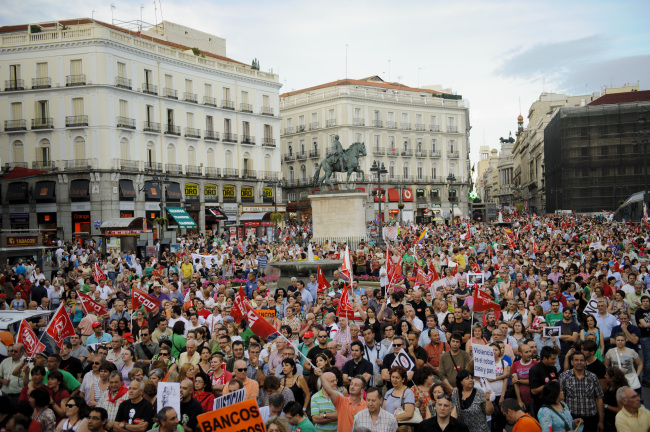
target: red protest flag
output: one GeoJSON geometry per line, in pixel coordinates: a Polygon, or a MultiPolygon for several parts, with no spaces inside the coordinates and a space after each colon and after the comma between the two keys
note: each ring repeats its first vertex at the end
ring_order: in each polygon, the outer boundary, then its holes
{"type": "Polygon", "coordinates": [[[471,264],[472,271],[475,273],[479,273],[480,271],[480,266],[476,263],[475,262],[471,264]]]}
{"type": "Polygon", "coordinates": [[[489,310],[494,310],[495,315],[498,319],[501,310],[499,305],[493,301],[495,299],[490,294],[481,290],[476,285],[473,297],[473,312],[479,312],[489,310]]]}
{"type": "Polygon", "coordinates": [[[331,287],[331,285],[327,280],[319,264],[317,274],[317,286],[318,284],[317,293],[318,293],[322,292],[331,287]]]}
{"type": "Polygon", "coordinates": [[[532,247],[533,253],[539,253],[539,248],[533,236],[533,249],[532,247]]]}
{"type": "Polygon", "coordinates": [[[64,339],[75,334],[74,328],[69,316],[66,312],[62,304],[57,310],[46,329],[45,332],[52,337],[59,348],[63,348],[64,339]]]}
{"type": "Polygon", "coordinates": [[[99,316],[106,315],[107,313],[106,309],[100,304],[95,302],[90,296],[78,290],[77,294],[81,303],[84,313],[87,314],[93,313],[99,316]]]}
{"type": "Polygon", "coordinates": [[[149,312],[152,312],[155,308],[159,308],[161,303],[154,297],[142,290],[134,287],[132,294],[132,309],[136,309],[142,306],[149,312]]]}
{"type": "Polygon", "coordinates": [[[348,291],[348,286],[345,286],[342,293],[336,315],[339,317],[343,317],[349,319],[354,319],[354,310],[349,300],[348,291]]]}
{"type": "Polygon", "coordinates": [[[246,319],[252,332],[262,338],[267,338],[271,335],[277,333],[277,329],[255,311],[244,294],[243,288],[240,287],[240,289],[235,299],[232,310],[231,315],[238,324],[242,319],[246,319]]]}
{"type": "Polygon", "coordinates": [[[440,279],[440,278],[436,270],[435,266],[433,262],[430,262],[427,277],[427,283],[429,286],[433,284],[436,281],[440,279]]]}
{"type": "Polygon", "coordinates": [[[103,272],[100,267],[98,263],[95,263],[94,266],[93,279],[97,282],[100,280],[105,280],[108,278],[107,277],[103,272]]]}
{"type": "Polygon", "coordinates": [[[350,255],[348,246],[346,244],[345,254],[344,252],[344,257],[340,273],[344,278],[348,280],[351,285],[353,278],[353,271],[351,263],[350,255]]]}
{"type": "Polygon", "coordinates": [[[25,352],[28,357],[33,357],[37,354],[42,353],[45,349],[45,345],[40,342],[31,327],[24,318],[21,322],[16,341],[23,344],[25,352]]]}

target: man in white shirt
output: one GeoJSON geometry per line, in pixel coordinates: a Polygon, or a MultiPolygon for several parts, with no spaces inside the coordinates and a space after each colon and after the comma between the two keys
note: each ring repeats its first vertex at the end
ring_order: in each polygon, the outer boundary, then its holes
{"type": "Polygon", "coordinates": [[[100,279],[97,289],[100,293],[100,297],[103,301],[104,300],[108,301],[114,291],[111,288],[106,285],[106,282],[103,278],[101,281],[100,279]]]}

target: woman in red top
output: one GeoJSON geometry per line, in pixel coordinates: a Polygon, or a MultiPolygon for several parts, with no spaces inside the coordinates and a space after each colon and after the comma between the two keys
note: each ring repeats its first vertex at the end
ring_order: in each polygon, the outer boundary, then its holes
{"type": "Polygon", "coordinates": [[[211,387],[213,392],[216,397],[221,397],[224,386],[231,381],[233,377],[231,373],[225,370],[222,355],[219,353],[213,353],[211,360],[211,369],[208,373],[211,380],[211,387]]]}
{"type": "Polygon", "coordinates": [[[208,412],[213,410],[215,396],[212,392],[211,383],[211,379],[205,372],[200,372],[196,374],[194,381],[194,389],[193,398],[197,400],[201,405],[203,409],[203,412],[208,412]]]}

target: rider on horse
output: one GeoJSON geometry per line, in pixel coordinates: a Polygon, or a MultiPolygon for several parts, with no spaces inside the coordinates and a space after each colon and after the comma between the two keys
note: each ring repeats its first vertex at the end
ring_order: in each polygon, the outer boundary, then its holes
{"type": "Polygon", "coordinates": [[[335,159],[333,162],[334,165],[337,161],[340,167],[340,171],[346,171],[346,165],[344,155],[345,155],[345,151],[342,146],[339,140],[339,135],[335,135],[333,144],[334,150],[335,159]]]}

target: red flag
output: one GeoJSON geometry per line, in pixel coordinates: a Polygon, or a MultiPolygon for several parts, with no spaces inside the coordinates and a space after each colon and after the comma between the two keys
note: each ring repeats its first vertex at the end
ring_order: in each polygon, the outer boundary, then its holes
{"type": "Polygon", "coordinates": [[[282,240],[281,238],[282,243],[286,243],[290,240],[290,236],[291,237],[289,232],[287,232],[282,238],[282,240]]]}
{"type": "Polygon", "coordinates": [[[317,293],[318,293],[322,292],[331,287],[330,283],[327,280],[319,264],[318,268],[317,277],[317,286],[318,284],[317,293]]]}
{"type": "Polygon", "coordinates": [[[533,236],[533,253],[539,253],[539,249],[538,245],[537,245],[535,240],[533,236]]]}
{"type": "Polygon", "coordinates": [[[494,298],[488,293],[481,290],[476,285],[473,297],[473,312],[479,312],[489,310],[494,310],[495,316],[498,319],[501,310],[499,305],[493,301],[494,298]]]}
{"type": "Polygon", "coordinates": [[[528,231],[532,229],[532,225],[529,223],[527,224],[523,227],[523,229],[524,231],[528,231]]]}
{"type": "Polygon", "coordinates": [[[427,277],[427,284],[430,285],[432,284],[436,281],[440,279],[440,277],[437,272],[435,266],[433,262],[429,262],[429,271],[427,277]]]}
{"type": "Polygon", "coordinates": [[[243,253],[244,252],[244,248],[241,239],[238,243],[237,247],[240,253],[243,253]]]}
{"type": "Polygon", "coordinates": [[[132,294],[132,309],[134,310],[142,306],[149,312],[152,312],[155,308],[159,308],[161,303],[154,297],[148,294],[144,291],[140,289],[134,287],[132,294]]]}
{"type": "Polygon", "coordinates": [[[349,300],[348,291],[348,286],[346,285],[341,296],[339,304],[336,315],[339,317],[343,317],[349,319],[354,319],[354,311],[349,300]]]}
{"type": "Polygon", "coordinates": [[[414,272],[416,275],[416,282],[419,284],[425,284],[427,279],[427,275],[422,267],[417,264],[417,262],[415,262],[414,267],[414,272]]]}
{"type": "Polygon", "coordinates": [[[63,347],[64,339],[69,336],[75,335],[75,331],[71,321],[62,304],[57,310],[46,329],[45,332],[52,337],[55,343],[61,348],[63,347]]]}
{"type": "Polygon", "coordinates": [[[458,268],[458,263],[457,265],[453,267],[452,276],[456,276],[458,268]]]}
{"type": "Polygon", "coordinates": [[[80,300],[84,313],[88,314],[91,313],[101,316],[107,314],[106,310],[101,304],[97,303],[88,295],[78,290],[77,294],[80,300]]]}
{"type": "Polygon", "coordinates": [[[269,337],[272,334],[278,333],[277,329],[255,311],[245,295],[242,287],[241,286],[237,295],[236,295],[231,314],[237,323],[241,322],[241,320],[245,318],[247,320],[249,327],[253,333],[265,339],[269,337]]]}
{"type": "Polygon", "coordinates": [[[24,347],[25,352],[28,357],[33,357],[38,354],[44,351],[45,345],[39,341],[31,327],[24,318],[21,322],[16,341],[18,343],[22,343],[24,347]]]}
{"type": "Polygon", "coordinates": [[[472,263],[471,268],[472,266],[472,271],[475,273],[479,273],[480,271],[480,266],[476,263],[472,263]]]}
{"type": "Polygon", "coordinates": [[[107,279],[107,277],[103,272],[100,267],[98,263],[95,263],[94,267],[94,271],[93,278],[97,283],[99,280],[103,280],[107,279]]]}

